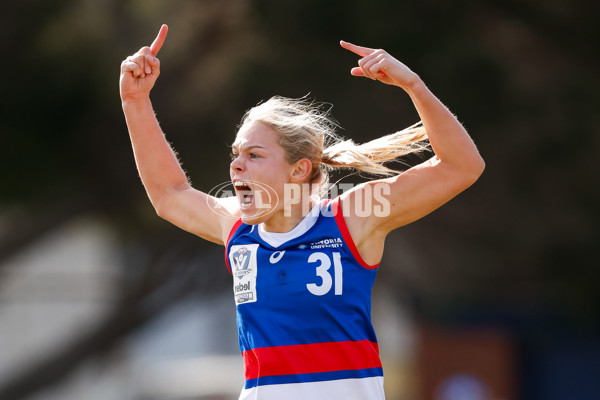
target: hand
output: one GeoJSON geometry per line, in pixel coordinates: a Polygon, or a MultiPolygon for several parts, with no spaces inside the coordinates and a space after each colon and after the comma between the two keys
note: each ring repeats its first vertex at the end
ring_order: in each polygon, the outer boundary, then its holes
{"type": "Polygon", "coordinates": [[[151,45],[143,47],[135,54],[126,58],[121,65],[120,88],[121,99],[124,100],[148,95],[160,73],[160,62],[156,56],[163,44],[168,31],[168,26],[163,24],[157,36],[151,45]]]}
{"type": "Polygon", "coordinates": [[[419,77],[405,65],[393,57],[385,51],[380,49],[375,49],[359,46],[343,41],[339,44],[344,48],[362,57],[358,62],[359,67],[352,68],[351,73],[354,76],[361,76],[380,81],[387,84],[401,87],[405,89],[409,88],[415,83],[419,81],[419,77]]]}

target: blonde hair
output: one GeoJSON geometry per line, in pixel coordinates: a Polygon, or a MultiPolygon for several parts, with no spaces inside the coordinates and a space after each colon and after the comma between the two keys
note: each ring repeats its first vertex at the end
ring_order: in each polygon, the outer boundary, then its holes
{"type": "Polygon", "coordinates": [[[309,182],[326,187],[329,181],[329,171],[335,168],[350,168],[376,175],[391,175],[400,172],[382,164],[402,156],[423,151],[429,149],[426,130],[420,122],[400,131],[373,140],[363,144],[357,144],[350,139],[343,140],[335,132],[339,125],[330,115],[331,107],[323,103],[310,102],[306,97],[295,99],[275,96],[267,101],[259,104],[245,113],[241,125],[252,122],[260,122],[272,128],[281,135],[279,143],[285,151],[287,162],[292,163],[304,158],[311,161],[313,169],[309,182]]]}

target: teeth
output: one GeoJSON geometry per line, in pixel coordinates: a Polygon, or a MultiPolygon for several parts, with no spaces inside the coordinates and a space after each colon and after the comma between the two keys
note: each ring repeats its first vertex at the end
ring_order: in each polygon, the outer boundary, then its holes
{"type": "Polygon", "coordinates": [[[233,183],[240,198],[240,205],[242,209],[246,209],[250,207],[253,202],[254,197],[253,193],[248,184],[242,181],[235,181],[233,183]]]}

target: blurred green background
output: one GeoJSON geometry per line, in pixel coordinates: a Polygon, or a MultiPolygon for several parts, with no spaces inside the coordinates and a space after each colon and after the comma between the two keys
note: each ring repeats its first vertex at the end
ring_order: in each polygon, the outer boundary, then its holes
{"type": "MultiPolygon", "coordinates": [[[[180,304],[209,304],[221,295],[229,300],[230,283],[220,249],[173,227],[156,217],[137,175],[117,90],[120,61],[153,40],[162,22],[170,26],[168,37],[160,53],[161,75],[151,95],[159,120],[196,188],[207,191],[228,179],[229,147],[244,111],[275,94],[291,97],[309,96],[333,104],[333,115],[344,128],[342,135],[362,142],[402,128],[419,120],[411,102],[401,90],[349,75],[358,58],[338,46],[341,39],[366,46],[383,48],[415,70],[468,129],[487,164],[483,177],[471,188],[431,215],[391,234],[375,290],[385,304],[402,310],[404,332],[410,332],[409,353],[391,350],[385,384],[389,399],[456,399],[441,389],[427,389],[427,364],[439,363],[426,352],[428,332],[459,338],[490,331],[503,338],[501,354],[509,354],[500,384],[487,382],[497,399],[595,399],[599,398],[600,310],[598,245],[600,241],[600,101],[598,3],[586,1],[419,1],[213,0],[209,1],[7,0],[0,3],[0,139],[0,399],[94,398],[83,383],[75,393],[69,386],[91,363],[104,372],[122,365],[127,346],[180,304]],[[71,238],[50,275],[53,240],[68,231],[71,238]],[[110,249],[78,243],[84,232],[95,232],[110,249]],[[108,266],[88,273],[85,285],[75,278],[86,263],[108,266]],[[66,322],[59,322],[81,304],[94,304],[66,322]],[[41,339],[46,329],[62,340],[41,339]],[[94,264],[90,253],[108,257],[94,264]]],[[[161,399],[121,383],[117,391],[106,378],[101,399],[161,399]]],[[[228,394],[202,394],[199,388],[176,399],[226,399],[228,394]]],[[[218,326],[207,327],[226,336],[235,348],[235,328],[228,326],[224,335],[218,326]]],[[[392,316],[378,309],[374,302],[374,318],[383,322],[392,316]]],[[[399,338],[384,333],[382,348],[399,338]]],[[[224,310],[230,320],[235,312],[231,301],[224,310]]],[[[462,372],[478,375],[465,366],[462,372]]]]}

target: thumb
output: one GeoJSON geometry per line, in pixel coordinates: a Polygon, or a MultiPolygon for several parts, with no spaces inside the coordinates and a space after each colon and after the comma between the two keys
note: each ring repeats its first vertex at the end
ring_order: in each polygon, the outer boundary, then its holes
{"type": "Polygon", "coordinates": [[[365,76],[361,68],[359,67],[353,67],[350,72],[352,76],[360,76],[364,77],[365,76]]]}

